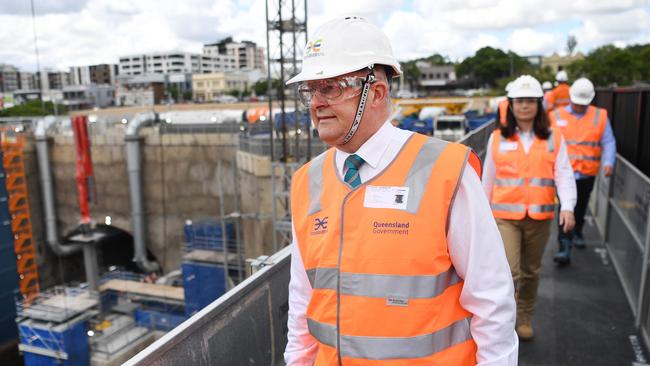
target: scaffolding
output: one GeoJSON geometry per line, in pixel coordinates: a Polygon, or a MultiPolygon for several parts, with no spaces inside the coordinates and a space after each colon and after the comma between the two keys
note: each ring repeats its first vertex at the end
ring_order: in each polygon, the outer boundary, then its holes
{"type": "Polygon", "coordinates": [[[14,238],[14,248],[16,256],[16,262],[19,279],[19,289],[24,299],[31,299],[39,294],[39,283],[36,256],[36,250],[32,234],[32,227],[28,196],[23,150],[25,143],[24,135],[17,129],[7,128],[1,130],[2,162],[5,174],[5,183],[8,195],[8,205],[11,218],[11,227],[14,238]]]}
{"type": "Polygon", "coordinates": [[[273,245],[274,251],[289,244],[291,239],[290,208],[289,197],[290,175],[296,168],[296,163],[308,161],[311,157],[311,126],[302,126],[300,121],[305,109],[299,103],[294,89],[286,86],[286,81],[298,72],[298,66],[301,48],[307,43],[307,0],[266,0],[267,52],[269,110],[270,142],[271,152],[273,191],[273,245]],[[294,114],[293,123],[293,131],[289,131],[289,121],[288,114],[291,109],[294,114]],[[281,146],[278,157],[274,147],[274,139],[278,139],[281,146]],[[306,142],[306,154],[302,157],[300,146],[306,142]],[[279,114],[273,115],[274,100],[279,108],[279,114]],[[293,138],[295,149],[291,149],[289,138],[293,138]]]}

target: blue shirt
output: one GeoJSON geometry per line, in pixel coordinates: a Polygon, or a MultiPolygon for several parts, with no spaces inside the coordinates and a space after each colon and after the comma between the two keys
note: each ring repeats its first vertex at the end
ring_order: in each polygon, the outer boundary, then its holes
{"type": "MultiPolygon", "coordinates": [[[[611,126],[609,118],[607,118],[605,129],[600,141],[601,147],[602,147],[601,162],[604,166],[613,166],[615,162],[616,156],[616,143],[611,126]]],[[[570,103],[569,105],[565,106],[565,110],[578,119],[584,116],[585,113],[578,113],[572,110],[570,103]]],[[[593,177],[591,176],[582,174],[578,172],[574,172],[575,180],[582,179],[593,177]]]]}

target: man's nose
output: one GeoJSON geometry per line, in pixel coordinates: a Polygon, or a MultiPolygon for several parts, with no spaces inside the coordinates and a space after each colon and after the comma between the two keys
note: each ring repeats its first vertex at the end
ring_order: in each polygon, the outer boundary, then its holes
{"type": "Polygon", "coordinates": [[[311,100],[310,104],[310,108],[314,108],[315,109],[327,106],[328,102],[326,98],[320,93],[319,92],[315,92],[311,100]]]}

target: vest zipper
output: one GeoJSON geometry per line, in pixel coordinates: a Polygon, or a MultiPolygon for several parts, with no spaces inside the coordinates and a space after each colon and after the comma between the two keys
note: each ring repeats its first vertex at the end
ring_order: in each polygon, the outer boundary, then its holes
{"type": "Polygon", "coordinates": [[[341,265],[343,245],[344,225],[345,220],[344,219],[345,214],[344,211],[345,204],[350,196],[356,189],[354,189],[347,193],[343,200],[341,207],[340,241],[339,250],[338,260],[337,275],[337,309],[336,316],[337,354],[338,362],[339,366],[342,366],[341,348],[340,319],[341,283],[340,284],[341,272],[341,265]]]}

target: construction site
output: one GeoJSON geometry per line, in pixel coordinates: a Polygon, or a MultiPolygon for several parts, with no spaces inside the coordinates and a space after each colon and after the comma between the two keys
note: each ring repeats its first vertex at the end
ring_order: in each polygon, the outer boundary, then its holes
{"type": "MultiPolygon", "coordinates": [[[[81,109],[58,115],[0,118],[0,259],[3,271],[0,294],[0,364],[33,366],[186,365],[285,365],[292,231],[290,192],[292,176],[298,168],[330,148],[320,138],[307,109],[299,101],[295,88],[284,84],[300,70],[301,54],[308,32],[306,2],[266,1],[268,100],[230,103],[200,103],[81,109]],[[281,81],[275,87],[272,75],[281,81]]],[[[650,85],[624,87],[597,87],[593,105],[607,110],[617,142],[616,167],[611,177],[599,171],[584,227],[588,247],[562,273],[552,266],[556,243],[550,239],[544,254],[536,317],[538,337],[534,343],[519,343],[519,365],[650,365],[650,317],[650,85]]],[[[459,96],[445,90],[435,95],[393,97],[390,123],[403,129],[470,146],[481,159],[485,157],[488,140],[498,123],[498,105],[506,96],[459,96]]],[[[391,82],[392,91],[404,89],[404,80],[391,82]]]]}

